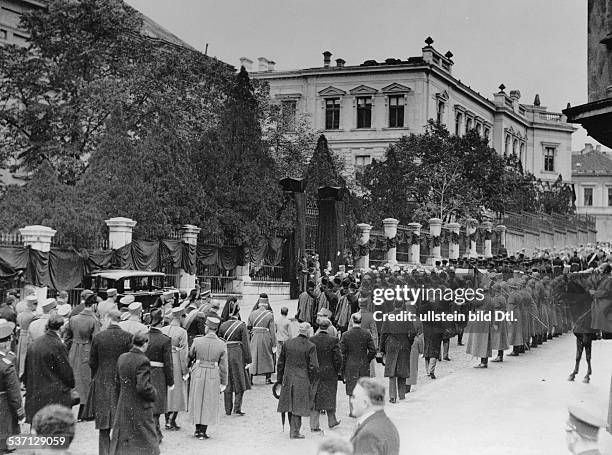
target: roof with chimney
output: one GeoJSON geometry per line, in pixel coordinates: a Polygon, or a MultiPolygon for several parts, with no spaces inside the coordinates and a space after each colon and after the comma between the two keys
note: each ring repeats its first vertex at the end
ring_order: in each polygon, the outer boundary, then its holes
{"type": "Polygon", "coordinates": [[[604,153],[588,147],[581,151],[572,155],[572,175],[585,175],[612,176],[612,160],[604,153]],[[585,150],[590,150],[585,153],[585,150]]]}

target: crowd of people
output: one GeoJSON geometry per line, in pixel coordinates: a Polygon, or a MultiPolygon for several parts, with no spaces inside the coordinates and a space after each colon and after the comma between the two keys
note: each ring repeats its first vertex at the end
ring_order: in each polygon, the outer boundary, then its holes
{"type": "MultiPolygon", "coordinates": [[[[178,303],[162,297],[152,308],[145,308],[130,295],[119,298],[115,289],[107,289],[105,301],[86,289],[75,306],[67,304],[67,293],[61,291],[56,298],[39,300],[33,288],[25,287],[21,296],[9,294],[0,307],[0,411],[1,451],[7,451],[6,436],[20,433],[19,420],[31,424],[34,431],[39,414],[79,405],[77,421],[94,420],[99,434],[99,454],[158,453],[165,431],[178,431],[177,414],[187,411],[197,440],[209,439],[209,427],[218,423],[222,406],[227,415],[246,416],[242,400],[256,376],[263,376],[278,398],[277,412],[288,415],[291,439],[302,439],[302,418],[308,418],[311,432],[321,432],[320,415],[326,415],[330,430],[342,424],[336,410],[337,383],[342,382],[350,405],[349,417],[357,419],[358,426],[350,441],[333,440],[322,445],[319,453],[334,449],[357,454],[399,454],[399,433],[384,411],[385,400],[392,404],[405,399],[417,382],[421,357],[429,379],[436,379],[436,363],[450,360],[449,348],[452,337],[478,360],[476,368],[486,369],[490,362],[504,362],[504,352],[511,348],[510,356],[518,356],[577,327],[558,284],[568,281],[564,272],[598,268],[598,278],[592,282],[595,297],[612,300],[612,282],[605,252],[562,259],[561,269],[555,262],[557,256],[544,251],[529,259],[520,252],[510,258],[505,254],[489,259],[468,258],[435,262],[431,268],[410,268],[387,265],[354,272],[349,266],[332,276],[327,269],[307,276],[293,316],[285,306],[276,318],[266,294],[261,294],[246,321],[241,321],[239,300],[230,297],[223,306],[208,293],[195,289],[178,303]],[[373,297],[378,289],[393,289],[399,286],[437,290],[482,289],[484,299],[465,303],[429,296],[412,303],[392,298],[376,306],[373,297]],[[464,315],[480,315],[471,322],[468,317],[451,320],[422,317],[429,314],[464,315]],[[376,363],[383,364],[389,391],[375,380],[376,363]],[[486,316],[497,312],[514,315],[498,321],[486,316]],[[376,318],[375,311],[398,317],[376,318]],[[415,318],[400,318],[404,313],[414,314],[415,318]]],[[[575,336],[585,345],[588,367],[585,383],[590,375],[590,342],[602,331],[592,328],[575,336]]]]}

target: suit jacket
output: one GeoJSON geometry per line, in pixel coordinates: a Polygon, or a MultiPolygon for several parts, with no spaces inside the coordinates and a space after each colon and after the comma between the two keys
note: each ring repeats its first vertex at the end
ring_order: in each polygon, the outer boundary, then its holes
{"type": "Polygon", "coordinates": [[[68,354],[64,345],[57,334],[48,330],[43,336],[35,340],[28,348],[25,361],[25,368],[22,379],[26,387],[25,401],[26,421],[30,424],[34,416],[39,410],[50,404],[59,404],[72,408],[71,390],[75,385],[74,375],[68,359],[68,354]]]}
{"type": "Polygon", "coordinates": [[[151,370],[149,360],[145,354],[135,347],[120,356],[117,363],[117,372],[120,389],[116,412],[112,429],[111,454],[150,455],[159,455],[159,447],[153,414],[153,404],[157,399],[157,392],[151,380],[151,370]]]}
{"type": "Polygon", "coordinates": [[[354,455],[399,455],[400,440],[398,431],[396,427],[383,410],[379,410],[369,417],[360,425],[357,428],[351,439],[354,449],[354,455]]]}
{"type": "Polygon", "coordinates": [[[115,324],[111,324],[107,329],[95,335],[92,342],[89,360],[92,376],[92,381],[88,401],[88,410],[94,415],[96,429],[111,429],[115,415],[118,397],[119,387],[117,372],[117,362],[120,355],[130,350],[132,342],[132,335],[115,324]]]}
{"type": "Polygon", "coordinates": [[[361,376],[369,376],[370,372],[370,361],[376,356],[376,350],[372,336],[369,331],[360,327],[354,327],[343,334],[340,343],[340,347],[343,360],[342,373],[347,383],[347,391],[349,387],[349,383],[355,383],[361,376]]]}
{"type": "Polygon", "coordinates": [[[319,363],[319,374],[316,382],[315,407],[316,410],[336,410],[336,400],[338,376],[342,366],[342,358],[338,339],[329,335],[326,331],[321,331],[309,339],[316,347],[317,358],[319,363]]]}

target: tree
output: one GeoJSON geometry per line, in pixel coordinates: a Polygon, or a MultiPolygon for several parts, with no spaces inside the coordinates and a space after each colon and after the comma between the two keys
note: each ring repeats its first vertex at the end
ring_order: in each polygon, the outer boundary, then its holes
{"type": "Polygon", "coordinates": [[[236,243],[240,245],[253,244],[263,236],[281,234],[291,228],[293,216],[287,209],[288,203],[285,199],[276,177],[275,164],[270,152],[262,140],[261,120],[261,111],[246,69],[241,68],[230,90],[217,128],[204,135],[199,150],[194,153],[193,160],[198,181],[202,184],[202,192],[209,202],[204,215],[206,222],[202,226],[209,235],[220,235],[228,242],[236,243]]]}
{"type": "Polygon", "coordinates": [[[362,198],[366,213],[370,220],[378,220],[391,216],[396,218],[403,224],[414,221],[423,222],[432,217],[447,219],[453,215],[459,218],[475,217],[481,218],[483,209],[501,211],[509,200],[506,191],[501,183],[509,172],[513,177],[507,177],[513,181],[518,180],[515,170],[507,168],[503,157],[499,156],[474,130],[461,137],[451,135],[444,125],[431,121],[423,134],[412,134],[389,146],[386,152],[384,161],[374,160],[357,179],[366,193],[362,198]]]}
{"type": "Polygon", "coordinates": [[[0,129],[3,134],[0,143],[0,165],[6,164],[8,158],[17,158],[17,166],[32,172],[44,161],[55,171],[60,181],[74,185],[86,169],[89,156],[95,151],[103,138],[108,118],[119,107],[127,120],[126,128],[137,138],[166,126],[180,136],[200,133],[214,125],[231,69],[226,65],[191,50],[175,46],[171,48],[141,36],[142,15],[120,0],[54,0],[47,9],[34,10],[24,15],[23,25],[31,35],[30,47],[0,46],[0,129]]]}

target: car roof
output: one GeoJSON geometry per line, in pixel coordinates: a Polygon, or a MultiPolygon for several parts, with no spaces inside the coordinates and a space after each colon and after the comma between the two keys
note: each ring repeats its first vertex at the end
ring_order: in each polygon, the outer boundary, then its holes
{"type": "Polygon", "coordinates": [[[98,271],[91,274],[92,277],[100,277],[106,279],[114,280],[118,280],[130,278],[153,277],[164,277],[166,273],[158,272],[147,271],[127,270],[105,270],[103,271],[98,271]]]}

